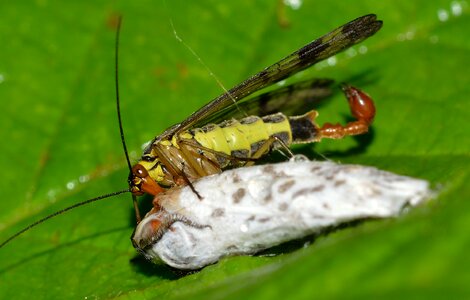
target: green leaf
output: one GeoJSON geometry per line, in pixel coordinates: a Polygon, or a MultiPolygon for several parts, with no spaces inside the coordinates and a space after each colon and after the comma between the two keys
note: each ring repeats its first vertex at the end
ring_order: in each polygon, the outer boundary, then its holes
{"type": "MultiPolygon", "coordinates": [[[[151,265],[136,254],[129,240],[134,224],[130,195],[123,195],[82,207],[42,224],[0,249],[0,299],[118,298],[123,299],[172,298],[197,299],[201,298],[270,299],[285,295],[292,299],[320,298],[409,297],[462,298],[469,293],[470,259],[466,252],[470,241],[469,145],[468,128],[470,87],[467,66],[470,49],[468,30],[470,23],[467,1],[306,1],[297,9],[282,6],[280,1],[122,1],[80,1],[75,3],[51,0],[0,3],[0,98],[4,102],[0,122],[2,179],[0,183],[0,240],[4,239],[36,220],[62,208],[89,198],[126,188],[127,172],[119,137],[115,110],[114,77],[114,39],[116,14],[124,15],[120,49],[120,82],[124,130],[133,161],[139,156],[141,145],[182,119],[223,91],[202,64],[173,35],[172,22],[179,37],[196,52],[218,79],[228,88],[337,26],[364,14],[375,13],[384,21],[383,30],[354,49],[359,53],[352,57],[350,51],[337,56],[336,65],[322,63],[296,76],[292,80],[322,77],[345,81],[365,89],[377,102],[377,117],[370,135],[336,141],[325,141],[314,147],[314,151],[336,161],[369,165],[402,174],[427,179],[440,190],[438,198],[397,219],[368,222],[318,238],[306,247],[273,257],[232,257],[192,274],[182,274],[162,265],[151,265]],[[291,25],[282,28],[280,18],[286,18],[291,25]]],[[[319,108],[321,122],[344,121],[349,114],[345,101],[339,95],[319,108]]]]}

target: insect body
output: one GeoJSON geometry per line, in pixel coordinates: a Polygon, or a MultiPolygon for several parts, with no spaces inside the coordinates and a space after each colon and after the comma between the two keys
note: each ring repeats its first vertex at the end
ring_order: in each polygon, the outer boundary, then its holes
{"type": "MultiPolygon", "coordinates": [[[[322,137],[340,138],[346,135],[360,134],[367,131],[368,126],[373,118],[375,111],[372,101],[357,89],[350,87],[345,87],[354,115],[362,114],[359,121],[354,122],[345,127],[337,125],[343,132],[338,133],[334,126],[328,124],[321,128],[314,122],[318,113],[314,110],[300,116],[294,116],[288,117],[280,112],[261,117],[253,116],[246,117],[240,120],[233,119],[225,121],[219,124],[209,124],[199,128],[187,130],[173,136],[171,140],[164,140],[155,142],[145,150],[143,160],[138,164],[147,170],[149,176],[159,184],[165,186],[181,185],[175,177],[179,170],[191,181],[200,177],[218,173],[228,167],[248,164],[250,159],[256,159],[268,152],[273,148],[286,147],[295,143],[306,143],[319,141],[322,137]]],[[[153,194],[159,191],[147,190],[146,192],[153,194]]]]}
{"type": "Polygon", "coordinates": [[[341,138],[345,136],[359,134],[366,132],[375,115],[375,109],[372,101],[366,94],[355,88],[348,86],[343,88],[356,121],[349,123],[344,126],[328,124],[320,127],[315,124],[316,111],[311,111],[301,116],[287,117],[280,112],[285,108],[292,111],[292,107],[305,105],[305,101],[310,97],[303,95],[307,90],[331,92],[328,81],[317,81],[295,84],[282,91],[267,94],[252,98],[247,98],[252,93],[290,76],[363,40],[372,35],[381,28],[382,22],[377,20],[375,15],[367,15],[356,19],[317,39],[278,62],[251,77],[207,104],[181,123],[171,127],[153,140],[145,150],[141,160],[132,169],[129,179],[130,189],[134,195],[149,194],[156,195],[171,186],[188,184],[195,179],[220,172],[228,167],[248,165],[261,156],[267,153],[273,148],[286,147],[293,143],[316,142],[323,138],[341,138]],[[260,115],[252,113],[260,111],[253,103],[269,103],[271,115],[261,109],[260,115]],[[285,101],[292,92],[300,97],[295,101],[285,101]],[[231,117],[244,112],[248,117],[237,120],[231,117]]]}

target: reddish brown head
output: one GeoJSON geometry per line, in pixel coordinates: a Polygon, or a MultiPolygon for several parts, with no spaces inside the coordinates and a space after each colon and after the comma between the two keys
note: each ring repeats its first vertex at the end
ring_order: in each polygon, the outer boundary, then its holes
{"type": "Polygon", "coordinates": [[[132,169],[128,179],[130,190],[132,194],[138,196],[142,195],[146,193],[152,195],[157,195],[165,190],[157,184],[154,179],[150,177],[146,168],[140,164],[136,164],[132,169]]]}

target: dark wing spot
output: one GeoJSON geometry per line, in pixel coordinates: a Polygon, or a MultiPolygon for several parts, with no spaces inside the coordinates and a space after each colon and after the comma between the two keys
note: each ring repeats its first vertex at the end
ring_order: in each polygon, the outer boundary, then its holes
{"type": "Polygon", "coordinates": [[[325,50],[329,48],[330,44],[326,42],[325,42],[320,38],[305,46],[298,51],[298,54],[301,64],[306,66],[317,60],[321,56],[325,55],[325,50]]]}

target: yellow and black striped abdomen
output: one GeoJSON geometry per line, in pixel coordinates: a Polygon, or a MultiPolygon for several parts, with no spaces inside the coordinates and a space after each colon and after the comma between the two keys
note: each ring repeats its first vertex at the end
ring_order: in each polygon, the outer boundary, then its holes
{"type": "MultiPolygon", "coordinates": [[[[201,146],[236,157],[243,158],[250,158],[270,137],[275,137],[287,145],[294,143],[313,141],[317,132],[317,128],[313,121],[317,113],[313,111],[305,115],[296,117],[288,117],[281,113],[269,115],[263,117],[251,116],[238,120],[233,119],[217,125],[213,124],[209,124],[201,128],[190,130],[190,133],[193,137],[201,146]]],[[[274,143],[275,148],[279,143],[274,143]]]]}

